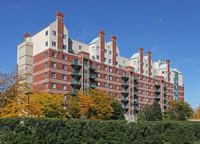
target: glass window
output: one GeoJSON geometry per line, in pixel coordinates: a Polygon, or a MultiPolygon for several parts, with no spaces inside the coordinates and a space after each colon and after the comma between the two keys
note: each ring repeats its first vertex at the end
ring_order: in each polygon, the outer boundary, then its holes
{"type": "Polygon", "coordinates": [[[119,72],[117,69],[116,71],[117,75],[119,72]]]}
{"type": "Polygon", "coordinates": [[[108,71],[107,70],[107,66],[104,66],[104,70],[108,71]]]}
{"type": "Polygon", "coordinates": [[[97,73],[97,77],[100,77],[100,75],[101,74],[97,73]]]}
{"type": "Polygon", "coordinates": [[[100,67],[100,65],[98,63],[97,66],[98,70],[100,67]]]}
{"type": "Polygon", "coordinates": [[[109,68],[109,71],[112,72],[112,68],[109,68]]]}
{"type": "Polygon", "coordinates": [[[116,57],[118,57],[118,53],[116,53],[116,57]]]}
{"type": "Polygon", "coordinates": [[[46,31],[45,33],[46,37],[48,35],[48,31],[46,31]]]}
{"type": "Polygon", "coordinates": [[[62,75],[62,79],[65,80],[66,80],[66,75],[62,75]]]}
{"type": "Polygon", "coordinates": [[[111,51],[109,51],[110,56],[111,55],[111,51]]]}
{"type": "Polygon", "coordinates": [[[52,78],[56,78],[56,73],[52,73],[52,78]]]}
{"type": "Polygon", "coordinates": [[[66,90],[66,85],[62,85],[62,90],[66,90]]]}
{"type": "Polygon", "coordinates": [[[52,57],[56,57],[56,52],[52,52],[52,57]]]}
{"type": "Polygon", "coordinates": [[[104,87],[107,87],[107,83],[104,83],[104,87]]]}
{"type": "Polygon", "coordinates": [[[99,55],[97,55],[97,59],[99,59],[99,55]]]}
{"type": "Polygon", "coordinates": [[[45,52],[45,57],[48,57],[48,52],[45,52]]]}
{"type": "Polygon", "coordinates": [[[107,58],[104,58],[104,62],[107,62],[107,58]]]}
{"type": "Polygon", "coordinates": [[[109,63],[112,63],[112,61],[113,60],[109,59],[109,63]]]}
{"type": "Polygon", "coordinates": [[[82,50],[82,46],[79,46],[79,50],[82,50]]]}
{"type": "Polygon", "coordinates": [[[48,67],[48,62],[46,62],[45,65],[45,67],[48,67]]]}
{"type": "Polygon", "coordinates": [[[46,84],[45,82],[45,88],[49,87],[48,86],[47,82],[46,84]]]}
{"type": "Polygon", "coordinates": [[[100,49],[100,47],[98,46],[96,48],[98,52],[100,49]]]}
{"type": "Polygon", "coordinates": [[[63,60],[67,60],[67,56],[65,55],[63,55],[63,60]]]}
{"type": "Polygon", "coordinates": [[[45,46],[48,46],[48,41],[46,41],[45,44],[45,46]]]}
{"type": "Polygon", "coordinates": [[[63,45],[63,49],[66,50],[66,45],[63,45]]]}
{"type": "Polygon", "coordinates": [[[56,63],[54,62],[52,62],[52,67],[55,68],[56,68],[56,63]]]}
{"type": "Polygon", "coordinates": [[[107,49],[104,49],[104,53],[107,53],[107,49]]]}
{"type": "Polygon", "coordinates": [[[118,65],[118,61],[116,61],[116,65],[118,65]]]}
{"type": "Polygon", "coordinates": [[[45,74],[45,78],[47,78],[48,74],[46,72],[45,74]]]}
{"type": "Polygon", "coordinates": [[[104,75],[104,78],[107,79],[107,75],[104,75]]]}
{"type": "Polygon", "coordinates": [[[97,86],[100,86],[100,82],[97,82],[97,86]]]}
{"type": "Polygon", "coordinates": [[[52,46],[56,46],[56,42],[52,41],[52,46]]]}
{"type": "Polygon", "coordinates": [[[109,76],[109,80],[112,80],[112,76],[109,76]]]}
{"type": "Polygon", "coordinates": [[[116,85],[116,89],[119,89],[119,86],[116,85]]]}
{"type": "Polygon", "coordinates": [[[56,84],[54,83],[52,83],[52,88],[56,88],[56,84]]]}
{"type": "Polygon", "coordinates": [[[112,86],[113,85],[109,84],[109,88],[112,88],[112,86]]]}
{"type": "Polygon", "coordinates": [[[66,65],[63,65],[62,69],[63,67],[63,70],[66,70],[67,66],[66,68],[66,65]]]}
{"type": "Polygon", "coordinates": [[[56,36],[56,31],[52,30],[52,35],[56,36]]]}
{"type": "Polygon", "coordinates": [[[63,35],[63,39],[66,39],[66,35],[64,33],[63,35]]]}
{"type": "Polygon", "coordinates": [[[95,47],[92,47],[92,51],[95,51],[95,47]]]}

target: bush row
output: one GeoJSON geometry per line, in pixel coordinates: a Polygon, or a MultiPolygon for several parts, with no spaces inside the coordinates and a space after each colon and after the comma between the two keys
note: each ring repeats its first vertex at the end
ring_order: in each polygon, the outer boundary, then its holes
{"type": "Polygon", "coordinates": [[[16,117],[12,118],[6,118],[0,119],[0,143],[29,144],[27,143],[38,144],[98,144],[159,144],[163,143],[178,144],[191,144],[200,140],[200,122],[172,122],[174,121],[166,122],[167,121],[159,122],[141,122],[136,124],[132,123],[127,123],[127,121],[120,121],[116,120],[104,121],[102,122],[98,120],[69,120],[63,119],[41,118],[29,118],[16,117]]]}

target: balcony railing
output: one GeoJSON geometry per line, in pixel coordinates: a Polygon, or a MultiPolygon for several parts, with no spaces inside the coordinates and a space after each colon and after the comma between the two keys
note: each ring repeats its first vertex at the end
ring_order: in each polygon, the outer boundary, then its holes
{"type": "Polygon", "coordinates": [[[135,76],[134,79],[136,81],[140,80],[138,79],[140,78],[135,76]]]}
{"type": "Polygon", "coordinates": [[[130,109],[129,108],[127,105],[122,105],[122,107],[126,110],[130,109]]]}
{"type": "Polygon", "coordinates": [[[92,70],[96,70],[97,69],[96,65],[91,65],[88,67],[92,70]]]}
{"type": "Polygon", "coordinates": [[[155,90],[154,93],[160,93],[160,90],[155,90]]]}
{"type": "Polygon", "coordinates": [[[130,85],[124,82],[122,82],[121,85],[124,86],[128,86],[130,85]]]}
{"type": "Polygon", "coordinates": [[[96,74],[94,74],[90,73],[89,77],[92,79],[96,79],[96,74]]]}
{"type": "Polygon", "coordinates": [[[92,88],[96,88],[96,83],[90,83],[90,87],[92,88]]]}
{"type": "Polygon", "coordinates": [[[122,97],[121,101],[124,102],[128,102],[130,100],[127,98],[122,97]]]}
{"type": "Polygon", "coordinates": [[[123,90],[120,92],[123,94],[129,94],[129,91],[123,90]]]}
{"type": "Polygon", "coordinates": [[[79,70],[72,70],[71,73],[71,75],[82,76],[82,74],[79,74],[79,70]]]}
{"type": "Polygon", "coordinates": [[[156,87],[160,87],[160,85],[157,81],[154,85],[156,87]]]}
{"type": "Polygon", "coordinates": [[[71,85],[81,86],[81,82],[73,80],[71,81],[71,85]]]}
{"type": "Polygon", "coordinates": [[[157,94],[154,99],[156,100],[160,100],[160,98],[157,94]]]}
{"type": "Polygon", "coordinates": [[[76,66],[81,67],[83,65],[79,64],[79,63],[78,59],[73,59],[71,62],[72,67],[73,66],[76,66]]]}
{"type": "Polygon", "coordinates": [[[128,79],[129,77],[125,74],[127,73],[123,73],[121,76],[121,78],[128,79]]]}
{"type": "Polygon", "coordinates": [[[139,92],[138,91],[134,91],[134,95],[139,95],[139,92]]]}
{"type": "Polygon", "coordinates": [[[134,87],[137,88],[139,87],[139,84],[134,84],[134,87]]]}

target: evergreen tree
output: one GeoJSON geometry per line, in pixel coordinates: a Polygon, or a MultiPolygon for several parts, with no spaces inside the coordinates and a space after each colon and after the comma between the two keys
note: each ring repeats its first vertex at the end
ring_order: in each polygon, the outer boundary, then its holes
{"type": "Polygon", "coordinates": [[[163,120],[162,119],[162,114],[160,105],[156,100],[150,107],[145,109],[144,112],[146,116],[146,120],[149,121],[163,120]]]}
{"type": "Polygon", "coordinates": [[[124,120],[125,119],[124,114],[125,112],[121,104],[120,105],[118,101],[116,101],[112,103],[111,106],[112,107],[114,111],[112,117],[111,115],[111,119],[116,120],[124,120]]]}

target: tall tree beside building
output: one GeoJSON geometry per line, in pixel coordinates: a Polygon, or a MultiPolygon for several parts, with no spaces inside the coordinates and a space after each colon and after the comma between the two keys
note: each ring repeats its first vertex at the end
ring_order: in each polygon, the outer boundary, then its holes
{"type": "Polygon", "coordinates": [[[162,114],[160,104],[156,101],[152,104],[154,105],[148,106],[147,105],[144,109],[144,113],[146,116],[146,120],[149,121],[153,121],[162,120],[162,114]]]}

